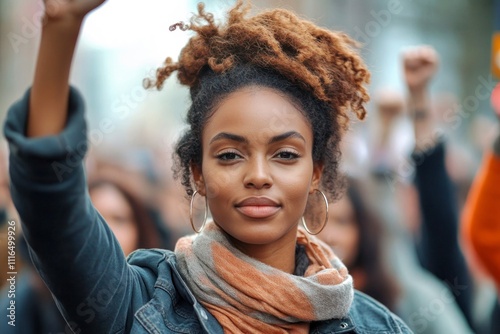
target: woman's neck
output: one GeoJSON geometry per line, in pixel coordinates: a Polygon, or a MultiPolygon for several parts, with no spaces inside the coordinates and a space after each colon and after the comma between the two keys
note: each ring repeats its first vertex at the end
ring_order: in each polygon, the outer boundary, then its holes
{"type": "Polygon", "coordinates": [[[295,271],[295,260],[296,238],[297,231],[295,227],[289,233],[285,234],[282,238],[271,244],[251,244],[243,243],[229,236],[228,236],[234,246],[246,255],[272,267],[291,274],[295,271]]]}

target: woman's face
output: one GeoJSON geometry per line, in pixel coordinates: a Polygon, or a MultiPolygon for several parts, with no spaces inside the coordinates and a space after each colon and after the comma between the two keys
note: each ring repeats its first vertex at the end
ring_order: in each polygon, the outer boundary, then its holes
{"type": "Polygon", "coordinates": [[[353,265],[358,252],[359,240],[359,230],[353,205],[347,196],[344,196],[343,198],[329,206],[329,218],[327,224],[318,237],[329,245],[348,268],[353,265]]]}
{"type": "Polygon", "coordinates": [[[129,254],[133,251],[138,248],[139,238],[139,233],[137,225],[135,221],[132,209],[129,203],[123,194],[113,186],[105,184],[91,189],[90,194],[91,200],[95,207],[104,218],[116,237],[125,255],[129,254]]]}
{"type": "Polygon", "coordinates": [[[318,187],[322,169],[313,165],[312,155],[313,135],[311,127],[308,121],[287,98],[271,89],[254,86],[241,89],[231,94],[222,101],[205,125],[202,135],[203,160],[201,169],[193,167],[193,174],[198,191],[207,198],[214,222],[233,238],[237,245],[278,245],[282,242],[295,242],[297,224],[304,211],[309,193],[318,187]]]}

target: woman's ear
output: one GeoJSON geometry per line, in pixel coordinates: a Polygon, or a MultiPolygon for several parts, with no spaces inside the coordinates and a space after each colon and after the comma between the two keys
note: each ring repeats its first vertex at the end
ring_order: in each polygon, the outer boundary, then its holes
{"type": "Polygon", "coordinates": [[[312,180],[309,192],[310,194],[314,192],[317,189],[319,189],[321,177],[323,172],[324,166],[324,165],[325,164],[317,162],[319,163],[314,163],[313,170],[312,180]]]}
{"type": "Polygon", "coordinates": [[[201,166],[198,165],[193,162],[192,161],[190,166],[196,188],[196,189],[200,195],[205,196],[205,185],[203,177],[202,170],[201,166]]]}

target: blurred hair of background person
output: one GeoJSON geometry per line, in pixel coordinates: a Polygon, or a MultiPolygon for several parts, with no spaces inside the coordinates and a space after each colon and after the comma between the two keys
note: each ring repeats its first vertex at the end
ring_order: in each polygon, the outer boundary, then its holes
{"type": "MultiPolygon", "coordinates": [[[[89,184],[89,193],[93,204],[106,221],[113,232],[126,256],[138,248],[162,248],[165,243],[162,239],[157,226],[148,211],[139,198],[114,179],[94,175],[89,184]]],[[[61,333],[67,333],[72,332],[59,312],[50,292],[32,265],[28,248],[24,239],[21,235],[18,239],[19,251],[25,266],[19,273],[16,292],[16,317],[23,320],[16,322],[16,333],[30,334],[61,333]]],[[[0,296],[0,306],[3,310],[8,307],[9,300],[4,290],[0,296]]],[[[10,333],[12,327],[5,321],[0,323],[0,333],[10,333]]],[[[99,249],[95,249],[96,256],[99,256],[99,249]]],[[[103,290],[103,295],[108,292],[103,290]]],[[[88,311],[85,307],[82,311],[88,311]]],[[[92,307],[91,301],[88,306],[92,307]]]]}
{"type": "MultiPolygon", "coordinates": [[[[482,165],[475,178],[464,209],[462,219],[461,233],[462,237],[470,247],[468,249],[474,251],[474,257],[485,270],[497,286],[497,292],[500,297],[500,130],[493,142],[493,149],[486,152],[483,161],[482,165]]],[[[491,315],[491,319],[490,323],[485,325],[484,332],[492,333],[500,333],[500,306],[498,297],[496,303],[491,315]]],[[[500,86],[498,84],[492,93],[492,105],[498,118],[500,118],[500,86]]]]}

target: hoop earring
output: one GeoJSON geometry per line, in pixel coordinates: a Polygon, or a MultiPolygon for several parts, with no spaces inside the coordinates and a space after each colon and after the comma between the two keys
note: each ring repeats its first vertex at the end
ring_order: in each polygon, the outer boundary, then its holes
{"type": "Polygon", "coordinates": [[[329,208],[328,201],[326,196],[321,190],[317,189],[314,190],[317,191],[321,194],[326,205],[326,213],[325,218],[321,227],[317,232],[314,232],[308,227],[304,218],[304,216],[301,217],[302,223],[304,228],[308,233],[312,235],[316,235],[320,233],[323,230],[327,223],[328,219],[328,212],[329,208]]]}
{"type": "Polygon", "coordinates": [[[193,214],[193,207],[194,199],[198,191],[196,190],[193,194],[191,199],[190,208],[190,221],[192,228],[193,229],[195,233],[201,233],[203,230],[205,226],[207,220],[208,212],[208,204],[206,196],[205,198],[205,206],[204,219],[201,228],[198,230],[197,231],[194,225],[193,214]]]}

